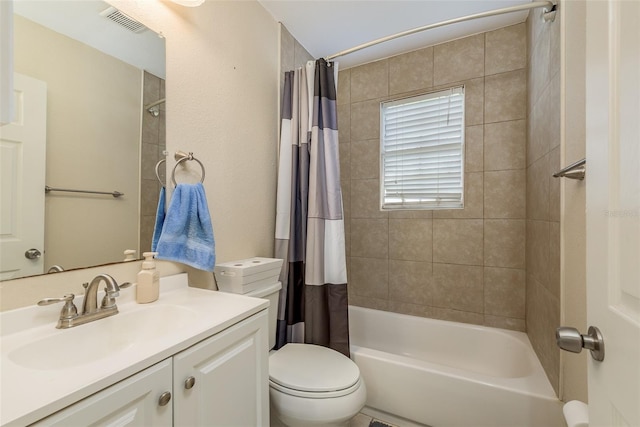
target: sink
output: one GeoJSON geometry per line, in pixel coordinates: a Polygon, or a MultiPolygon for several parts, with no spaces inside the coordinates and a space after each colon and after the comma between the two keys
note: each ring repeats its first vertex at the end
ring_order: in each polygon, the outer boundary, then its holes
{"type": "Polygon", "coordinates": [[[197,319],[197,313],[185,307],[166,304],[164,305],[152,305],[126,312],[121,312],[113,316],[72,328],[58,331],[19,347],[9,353],[8,358],[17,365],[27,368],[39,370],[58,370],[76,367],[95,362],[119,352],[138,346],[146,345],[150,342],[174,333],[178,333],[189,323],[197,319]]]}

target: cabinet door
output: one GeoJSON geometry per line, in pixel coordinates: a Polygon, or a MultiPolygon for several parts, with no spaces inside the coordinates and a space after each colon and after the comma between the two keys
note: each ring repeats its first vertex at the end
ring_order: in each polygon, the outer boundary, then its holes
{"type": "Polygon", "coordinates": [[[268,381],[268,351],[267,310],[265,310],[174,356],[174,422],[177,427],[211,426],[238,427],[269,426],[268,381]]]}
{"type": "Polygon", "coordinates": [[[168,359],[64,409],[34,424],[39,427],[48,426],[71,427],[104,426],[111,426],[168,427],[172,425],[172,407],[171,402],[163,406],[159,406],[159,398],[165,392],[170,392],[172,385],[172,360],[168,359]]]}

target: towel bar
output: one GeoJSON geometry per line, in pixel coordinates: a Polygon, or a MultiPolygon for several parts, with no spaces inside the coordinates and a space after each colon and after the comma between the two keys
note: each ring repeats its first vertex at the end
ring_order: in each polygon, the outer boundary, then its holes
{"type": "Polygon", "coordinates": [[[187,161],[193,160],[197,162],[200,166],[202,171],[201,182],[202,183],[204,182],[205,174],[205,170],[204,166],[201,161],[194,157],[192,151],[187,154],[181,152],[177,152],[176,157],[180,156],[179,160],[178,160],[173,169],[171,177],[173,182],[174,186],[177,186],[177,183],[175,179],[175,173],[177,168],[182,162],[187,161]]]}

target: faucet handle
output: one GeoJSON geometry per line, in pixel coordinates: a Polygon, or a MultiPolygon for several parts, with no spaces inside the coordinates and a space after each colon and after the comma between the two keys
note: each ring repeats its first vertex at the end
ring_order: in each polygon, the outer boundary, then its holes
{"type": "Polygon", "coordinates": [[[60,298],[46,298],[41,300],[36,304],[39,306],[44,306],[49,305],[60,302],[64,302],[65,303],[61,311],[60,319],[69,319],[75,317],[77,314],[77,309],[74,303],[73,303],[75,296],[74,294],[67,294],[60,298]]]}
{"type": "Polygon", "coordinates": [[[106,308],[115,307],[116,303],[115,297],[119,296],[119,290],[125,288],[132,286],[132,282],[125,282],[120,285],[117,285],[117,291],[113,292],[114,291],[109,291],[107,287],[105,287],[105,295],[102,300],[101,304],[101,308],[106,308]]]}

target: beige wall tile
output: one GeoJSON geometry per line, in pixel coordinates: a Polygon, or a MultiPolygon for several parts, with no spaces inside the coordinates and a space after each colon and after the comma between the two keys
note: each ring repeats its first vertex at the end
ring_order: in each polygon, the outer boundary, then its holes
{"type": "Polygon", "coordinates": [[[526,24],[522,23],[485,33],[485,75],[490,75],[525,68],[527,64],[527,53],[526,24]]]}
{"type": "Polygon", "coordinates": [[[345,70],[340,70],[338,74],[338,78],[337,97],[336,101],[337,105],[351,105],[351,97],[350,93],[351,89],[351,72],[350,68],[345,70]]]}
{"type": "Polygon", "coordinates": [[[465,89],[465,126],[479,125],[484,123],[485,103],[485,78],[479,78],[463,82],[465,89]]]}
{"type": "Polygon", "coordinates": [[[484,76],[484,34],[480,34],[472,36],[438,45],[434,46],[434,85],[440,85],[484,76]]]}
{"type": "Polygon", "coordinates": [[[375,139],[380,137],[380,100],[370,101],[351,103],[351,129],[350,136],[352,140],[366,140],[375,139]]]}
{"type": "Polygon", "coordinates": [[[381,98],[389,95],[389,67],[388,60],[385,59],[360,66],[351,69],[351,102],[356,102],[381,98]]]}
{"type": "Polygon", "coordinates": [[[435,210],[433,214],[433,218],[475,218],[479,219],[483,218],[484,201],[483,196],[484,187],[483,182],[483,173],[481,172],[465,173],[464,194],[464,209],[451,209],[435,210]]]}
{"type": "Polygon", "coordinates": [[[433,210],[399,210],[395,211],[389,211],[389,218],[398,219],[424,219],[433,217],[433,210]]]}
{"type": "Polygon", "coordinates": [[[351,275],[349,285],[349,294],[354,296],[387,300],[389,295],[388,282],[388,263],[379,259],[351,257],[351,275]]]}
{"type": "Polygon", "coordinates": [[[526,120],[516,120],[504,122],[491,123],[484,126],[484,166],[486,171],[506,170],[515,169],[524,169],[526,166],[526,139],[527,137],[526,120]]]}
{"type": "Polygon", "coordinates": [[[351,253],[352,257],[357,257],[380,258],[384,259],[388,258],[388,220],[384,219],[351,219],[351,253]]]}
{"type": "Polygon", "coordinates": [[[433,231],[431,219],[389,219],[389,258],[393,260],[425,261],[432,262],[433,231]]]}
{"type": "Polygon", "coordinates": [[[389,300],[420,305],[431,305],[433,296],[432,267],[432,262],[399,261],[397,260],[389,260],[389,300]]]}
{"type": "Polygon", "coordinates": [[[465,172],[480,172],[484,170],[484,133],[483,126],[479,125],[467,126],[465,130],[465,172]]]}
{"type": "Polygon", "coordinates": [[[411,303],[390,300],[388,306],[388,311],[404,314],[422,317],[433,317],[433,307],[429,306],[411,303]]]}
{"type": "Polygon", "coordinates": [[[549,220],[549,203],[550,199],[549,195],[551,175],[549,175],[549,158],[547,154],[530,166],[527,170],[527,218],[538,220],[549,220]]]}
{"type": "Polygon", "coordinates": [[[526,172],[523,170],[510,170],[506,171],[493,171],[484,173],[484,217],[498,219],[521,219],[525,218],[526,212],[526,172]]]}
{"type": "Polygon", "coordinates": [[[339,145],[340,176],[342,186],[350,182],[351,176],[351,163],[350,159],[351,157],[350,152],[351,144],[342,142],[340,142],[339,145]]]}
{"type": "Polygon", "coordinates": [[[476,313],[464,311],[443,308],[435,307],[432,310],[432,318],[449,321],[472,324],[482,325],[484,321],[484,315],[480,313],[476,313]]]}
{"type": "Polygon", "coordinates": [[[488,76],[485,79],[485,114],[484,118],[485,124],[489,123],[512,120],[525,119],[527,110],[527,90],[526,81],[527,75],[526,70],[519,70],[488,76]]]}
{"type": "Polygon", "coordinates": [[[380,211],[380,192],[378,179],[351,179],[351,212],[352,218],[387,218],[389,213],[380,211]]]}
{"type": "Polygon", "coordinates": [[[549,168],[548,172],[549,182],[549,219],[552,221],[560,221],[561,207],[560,191],[561,183],[561,178],[553,178],[553,174],[562,169],[560,147],[556,147],[549,153],[549,168]]]}
{"type": "Polygon", "coordinates": [[[545,286],[549,283],[549,255],[550,249],[549,242],[550,234],[549,221],[527,220],[526,239],[526,254],[527,274],[532,276],[538,282],[545,286]]]}
{"type": "Polygon", "coordinates": [[[373,140],[359,141],[351,141],[351,177],[355,179],[369,179],[378,178],[380,175],[380,139],[371,139],[373,140]]]}
{"type": "Polygon", "coordinates": [[[492,315],[525,320],[526,292],[526,273],[524,269],[499,268],[493,267],[484,267],[484,313],[492,315]]]}
{"type": "Polygon", "coordinates": [[[389,94],[396,94],[429,88],[433,86],[433,47],[426,48],[396,56],[389,59],[389,94]]]}
{"type": "Polygon", "coordinates": [[[549,239],[549,280],[547,288],[555,298],[560,299],[561,291],[561,235],[560,222],[549,222],[549,229],[550,234],[549,239]]]}
{"type": "Polygon", "coordinates": [[[154,179],[143,179],[141,185],[141,215],[155,215],[157,211],[159,196],[159,184],[158,180],[154,176],[154,179]]]}
{"type": "Polygon", "coordinates": [[[368,308],[387,311],[389,308],[389,301],[385,298],[374,298],[361,296],[357,295],[353,292],[349,291],[348,300],[348,304],[351,305],[368,308]]]}
{"type": "Polygon", "coordinates": [[[482,265],[483,261],[483,220],[473,219],[433,219],[433,261],[441,263],[451,263],[471,265],[482,265]]]}
{"type": "Polygon", "coordinates": [[[526,331],[526,324],[524,319],[519,319],[492,315],[484,314],[484,325],[486,326],[499,328],[517,331],[524,332],[526,331]]]}
{"type": "Polygon", "coordinates": [[[433,263],[433,306],[476,313],[483,313],[483,268],[478,266],[473,266],[433,263]]]}
{"type": "Polygon", "coordinates": [[[349,104],[339,104],[337,106],[339,141],[341,143],[346,143],[350,142],[351,124],[351,109],[349,104]]]}
{"type": "Polygon", "coordinates": [[[314,60],[313,56],[296,40],[294,47],[294,61],[296,67],[304,67],[308,61],[314,60]]]}
{"type": "Polygon", "coordinates": [[[526,225],[525,220],[506,220],[486,219],[484,222],[484,265],[487,266],[517,268],[523,269],[526,267],[525,256],[525,249],[526,225]]]}

